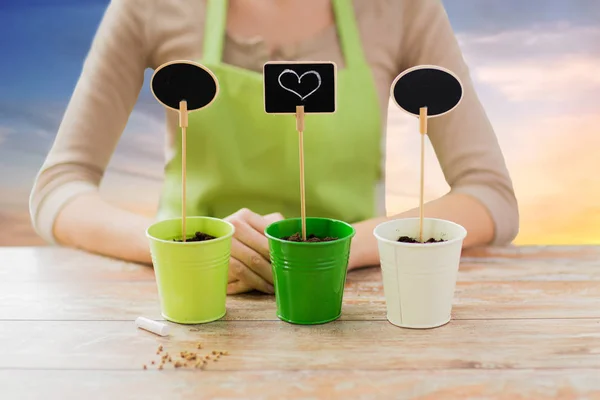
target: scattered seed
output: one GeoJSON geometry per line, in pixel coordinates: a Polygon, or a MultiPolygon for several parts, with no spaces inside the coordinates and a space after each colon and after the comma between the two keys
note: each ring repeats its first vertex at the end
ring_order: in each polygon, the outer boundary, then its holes
{"type": "MultiPolygon", "coordinates": [[[[204,355],[191,351],[184,350],[179,352],[180,360],[173,361],[172,357],[169,353],[164,351],[164,347],[161,343],[158,347],[156,354],[161,356],[158,360],[152,360],[150,365],[157,365],[157,369],[162,370],[167,362],[170,363],[174,363],[175,368],[187,367],[205,369],[208,365],[208,361],[218,362],[222,355],[223,356],[229,355],[229,351],[212,350],[209,354],[204,355]]],[[[202,349],[204,345],[200,342],[196,342],[196,349],[202,349]]],[[[148,369],[147,365],[143,364],[143,369],[148,369]]]]}

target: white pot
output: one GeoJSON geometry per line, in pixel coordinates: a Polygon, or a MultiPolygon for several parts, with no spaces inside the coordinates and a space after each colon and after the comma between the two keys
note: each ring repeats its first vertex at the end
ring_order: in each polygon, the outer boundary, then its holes
{"type": "Polygon", "coordinates": [[[407,218],[384,222],[375,228],[373,234],[377,238],[381,265],[388,320],[395,325],[407,328],[434,328],[448,323],[450,319],[463,242],[467,232],[465,228],[455,223],[441,219],[425,218],[423,222],[423,237],[425,241],[431,238],[446,240],[438,243],[405,243],[397,241],[400,236],[407,236],[418,239],[419,233],[419,218],[407,218]]]}

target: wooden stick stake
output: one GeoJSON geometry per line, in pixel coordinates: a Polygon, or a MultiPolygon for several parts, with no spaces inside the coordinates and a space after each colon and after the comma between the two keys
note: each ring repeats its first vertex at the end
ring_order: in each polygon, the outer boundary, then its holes
{"type": "Polygon", "coordinates": [[[182,238],[183,242],[186,242],[186,152],[187,154],[186,135],[187,137],[186,129],[188,125],[188,117],[187,102],[184,100],[180,101],[179,114],[179,123],[181,128],[182,134],[182,238]]]}
{"type": "Polygon", "coordinates": [[[419,242],[423,243],[423,231],[424,209],[424,166],[425,136],[427,133],[427,107],[421,107],[420,110],[419,120],[421,139],[421,148],[420,171],[420,205],[419,203],[420,211],[419,238],[419,242]]]}
{"type": "Polygon", "coordinates": [[[305,242],[306,240],[306,215],[305,192],[304,164],[303,138],[304,124],[304,106],[296,106],[296,125],[299,136],[299,148],[300,176],[301,208],[302,233],[302,237],[305,242]]]}

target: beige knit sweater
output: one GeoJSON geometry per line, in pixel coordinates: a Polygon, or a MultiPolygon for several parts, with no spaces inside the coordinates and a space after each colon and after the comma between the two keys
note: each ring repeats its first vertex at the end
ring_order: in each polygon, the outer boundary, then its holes
{"type": "MultiPolygon", "coordinates": [[[[33,223],[38,233],[49,242],[54,242],[53,227],[56,216],[66,203],[81,193],[98,190],[100,181],[133,109],[143,84],[145,70],[175,59],[200,59],[202,52],[205,6],[205,0],[112,0],[106,11],[61,124],[54,144],[37,177],[30,199],[30,210],[33,223]]],[[[495,244],[509,243],[516,235],[518,228],[517,204],[508,172],[494,132],[474,90],[470,77],[448,19],[440,0],[353,0],[365,54],[373,70],[381,105],[388,105],[390,86],[394,78],[406,68],[420,64],[436,64],[452,70],[461,78],[465,91],[461,105],[452,113],[430,120],[429,136],[451,190],[472,195],[487,207],[495,223],[495,244]]],[[[331,60],[343,67],[343,58],[334,26],[318,36],[299,44],[277,49],[270,54],[262,41],[244,41],[226,35],[223,62],[258,71],[268,60],[331,60]]],[[[166,162],[174,154],[173,139],[177,132],[177,115],[168,111],[166,162]]],[[[381,118],[386,126],[387,108],[382,106],[381,118]]]]}

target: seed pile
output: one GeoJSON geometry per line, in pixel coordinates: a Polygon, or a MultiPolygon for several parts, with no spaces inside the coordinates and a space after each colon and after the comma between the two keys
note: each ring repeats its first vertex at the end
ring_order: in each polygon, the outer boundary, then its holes
{"type": "MultiPolygon", "coordinates": [[[[221,356],[226,356],[230,354],[226,351],[217,351],[213,350],[211,353],[204,356],[196,352],[186,351],[181,351],[178,356],[179,358],[174,361],[171,355],[167,352],[163,354],[163,346],[159,344],[156,354],[161,355],[160,362],[157,367],[158,370],[163,370],[165,366],[171,365],[175,368],[188,368],[203,369],[208,365],[209,361],[217,362],[221,356]]],[[[196,349],[202,349],[203,347],[202,343],[196,343],[196,349]]],[[[148,366],[145,364],[141,367],[145,370],[149,369],[148,366]]],[[[151,366],[156,364],[155,360],[151,360],[151,366]]]]}

